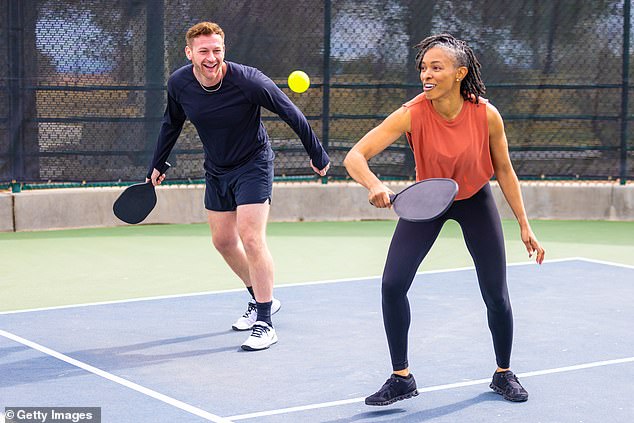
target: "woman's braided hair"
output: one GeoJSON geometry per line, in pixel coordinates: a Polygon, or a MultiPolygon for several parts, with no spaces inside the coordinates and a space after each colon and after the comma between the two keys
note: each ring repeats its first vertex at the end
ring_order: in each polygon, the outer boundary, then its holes
{"type": "Polygon", "coordinates": [[[460,89],[462,97],[467,100],[478,103],[478,98],[486,92],[486,88],[481,78],[480,68],[481,66],[472,50],[464,41],[456,39],[454,36],[445,33],[427,37],[415,46],[418,50],[416,58],[417,71],[421,71],[423,58],[427,51],[434,47],[440,47],[446,49],[454,56],[457,66],[462,66],[467,67],[468,71],[467,75],[461,82],[460,89]]]}

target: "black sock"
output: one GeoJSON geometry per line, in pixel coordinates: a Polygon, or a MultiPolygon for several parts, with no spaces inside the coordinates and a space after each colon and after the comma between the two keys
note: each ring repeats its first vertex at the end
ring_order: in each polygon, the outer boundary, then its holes
{"type": "Polygon", "coordinates": [[[252,286],[248,286],[250,287],[247,287],[247,289],[251,296],[254,301],[255,299],[254,292],[252,286]]]}
{"type": "Polygon", "coordinates": [[[257,308],[257,321],[261,321],[266,323],[272,327],[271,314],[271,309],[272,301],[264,303],[256,302],[257,308]]]}

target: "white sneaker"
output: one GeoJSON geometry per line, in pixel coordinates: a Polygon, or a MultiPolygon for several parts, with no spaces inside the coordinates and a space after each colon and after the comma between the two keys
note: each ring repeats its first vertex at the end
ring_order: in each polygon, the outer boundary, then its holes
{"type": "Polygon", "coordinates": [[[266,323],[261,321],[258,321],[254,323],[251,335],[247,339],[241,346],[242,349],[248,351],[256,351],[266,349],[277,342],[278,340],[275,329],[266,323]]]}
{"type": "MultiPolygon", "coordinates": [[[[239,318],[236,321],[232,326],[232,329],[238,331],[244,331],[252,329],[257,319],[257,309],[256,304],[254,300],[250,300],[248,304],[246,312],[239,318]]],[[[275,314],[280,310],[281,306],[281,302],[273,297],[271,309],[271,315],[275,314]]]]}

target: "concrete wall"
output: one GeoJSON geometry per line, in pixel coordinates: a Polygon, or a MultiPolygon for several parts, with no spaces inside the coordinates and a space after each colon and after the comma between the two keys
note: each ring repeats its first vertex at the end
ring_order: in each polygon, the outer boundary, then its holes
{"type": "MultiPolygon", "coordinates": [[[[393,212],[388,209],[377,209],[369,204],[367,196],[367,190],[358,184],[350,183],[304,184],[286,183],[288,184],[275,184],[271,212],[271,221],[289,221],[304,220],[308,221],[323,220],[336,221],[366,219],[395,219],[393,212]]],[[[388,184],[393,191],[398,192],[408,185],[400,182],[400,184],[388,184]]]]}
{"type": "MultiPolygon", "coordinates": [[[[634,220],[634,185],[621,186],[615,183],[589,182],[584,183],[566,182],[559,183],[549,182],[533,182],[531,183],[522,183],[521,188],[527,214],[531,219],[590,220],[619,220],[630,221],[634,220]]],[[[493,184],[497,204],[503,218],[510,218],[514,217],[497,184],[493,184]]]]}
{"type": "MultiPolygon", "coordinates": [[[[15,221],[15,231],[23,231],[88,227],[105,227],[126,225],[114,216],[112,209],[113,203],[124,188],[120,187],[111,187],[107,188],[76,188],[44,190],[23,191],[14,195],[15,221]]],[[[144,223],[187,223],[206,222],[206,217],[202,201],[204,191],[201,186],[180,186],[178,187],[160,187],[157,191],[157,206],[144,223]]]]}
{"type": "Polygon", "coordinates": [[[0,232],[12,231],[14,230],[13,213],[13,198],[11,194],[0,193],[0,232]]]}
{"type": "MultiPolygon", "coordinates": [[[[84,227],[103,227],[123,225],[112,213],[112,204],[124,188],[80,188],[24,191],[14,194],[0,194],[0,231],[26,231],[84,227]]],[[[522,191],[528,216],[533,219],[634,220],[634,185],[621,186],[615,183],[574,183],[529,182],[521,184],[522,191]]],[[[388,219],[396,218],[391,210],[374,208],[368,204],[366,189],[354,183],[276,183],[274,187],[270,221],[388,219]]],[[[206,222],[206,215],[203,204],[204,188],[198,185],[158,187],[157,191],[158,203],[156,208],[144,223],[193,223],[206,222]]],[[[496,183],[492,183],[495,198],[503,218],[514,218],[496,183]]],[[[404,188],[408,183],[387,184],[396,192],[404,188]]]]}

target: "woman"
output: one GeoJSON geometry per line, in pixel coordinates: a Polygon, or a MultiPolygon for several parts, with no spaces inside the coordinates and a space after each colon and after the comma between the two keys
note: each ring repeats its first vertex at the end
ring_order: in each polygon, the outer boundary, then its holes
{"type": "Polygon", "coordinates": [[[500,219],[488,182],[494,173],[505,197],[518,221],[522,238],[530,257],[535,253],[537,263],[543,263],[544,251],[532,231],[524,207],[518,180],[511,163],[502,119],[497,109],[481,96],[486,91],[480,75],[480,65],[468,44],[448,34],[429,36],[418,44],[417,66],[423,86],[423,92],[394,112],[362,138],[347,155],[344,163],[350,175],[369,190],[368,198],[373,205],[380,208],[391,207],[389,196],[392,192],[371,172],[367,161],[394,143],[404,132],[414,153],[417,181],[434,177],[453,178],[460,187],[455,202],[445,214],[430,222],[418,223],[399,220],[389,249],[382,281],[382,298],[383,318],[394,372],[380,390],[364,400],[369,405],[385,405],[417,395],[416,383],[408,367],[407,348],[410,313],[407,295],[418,267],[432,246],[445,222],[451,218],[460,224],[469,251],[474,261],[480,287],[487,309],[488,322],[492,334],[497,365],[490,387],[509,401],[526,401],[529,396],[509,367],[513,332],[513,318],[507,289],[504,243],[500,219]]]}

